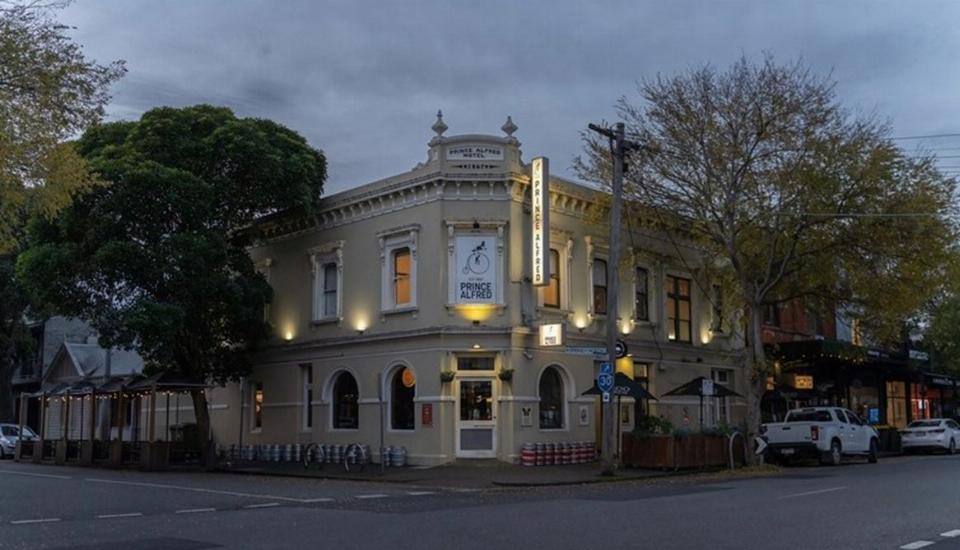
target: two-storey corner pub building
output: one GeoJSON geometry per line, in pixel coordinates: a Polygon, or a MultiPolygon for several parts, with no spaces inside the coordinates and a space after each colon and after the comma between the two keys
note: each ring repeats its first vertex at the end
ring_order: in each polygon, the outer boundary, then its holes
{"type": "MultiPolygon", "coordinates": [[[[618,420],[623,430],[631,429],[637,414],[653,414],[696,429],[701,417],[698,397],[666,397],[662,394],[701,375],[745,395],[746,376],[736,360],[742,347],[709,294],[720,287],[706,280],[697,251],[638,223],[624,229],[620,303],[607,303],[607,250],[604,192],[557,177],[548,177],[538,201],[531,202],[531,166],[523,161],[514,123],[508,117],[500,136],[474,134],[445,136],[446,125],[439,114],[426,160],[413,170],[324,198],[316,216],[280,214],[258,225],[258,238],[250,253],[276,293],[265,314],[277,331],[275,341],[258,355],[250,378],[213,392],[212,418],[217,444],[362,443],[377,449],[382,428],[385,445],[406,447],[409,464],[433,465],[468,457],[517,461],[524,443],[600,441],[600,397],[589,393],[602,360],[607,323],[617,323],[630,355],[617,361],[617,369],[646,386],[660,400],[647,403],[619,402],[618,420]],[[531,216],[536,208],[550,209],[541,219],[545,246],[535,246],[531,216]],[[532,271],[539,261],[547,278],[535,286],[532,271]]],[[[738,424],[744,415],[743,401],[707,399],[702,424],[738,424]]]]}

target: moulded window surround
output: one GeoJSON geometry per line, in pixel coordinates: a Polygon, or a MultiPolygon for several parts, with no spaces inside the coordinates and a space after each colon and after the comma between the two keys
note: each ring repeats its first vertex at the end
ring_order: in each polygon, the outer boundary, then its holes
{"type": "Polygon", "coordinates": [[[635,307],[634,316],[634,320],[648,322],[651,320],[650,311],[650,270],[642,266],[637,266],[635,270],[634,291],[635,307]]]}
{"type": "Polygon", "coordinates": [[[538,306],[549,312],[568,312],[570,307],[570,266],[572,259],[573,238],[568,238],[564,240],[550,240],[550,284],[539,289],[538,296],[538,306]]]}
{"type": "Polygon", "coordinates": [[[608,267],[606,259],[594,258],[591,265],[592,301],[593,306],[592,310],[595,315],[607,315],[609,310],[607,281],[608,267]]]}
{"type": "Polygon", "coordinates": [[[393,229],[378,235],[381,266],[381,311],[385,313],[415,310],[418,306],[418,291],[417,248],[420,225],[413,225],[393,229]]]}
{"type": "Polygon", "coordinates": [[[311,264],[313,281],[313,291],[312,318],[313,323],[338,322],[342,321],[343,301],[343,241],[318,246],[310,249],[311,264]]]}

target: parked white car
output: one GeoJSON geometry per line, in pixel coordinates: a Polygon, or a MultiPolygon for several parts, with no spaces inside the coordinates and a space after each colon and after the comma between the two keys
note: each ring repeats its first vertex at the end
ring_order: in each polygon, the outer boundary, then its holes
{"type": "Polygon", "coordinates": [[[909,452],[922,449],[931,450],[936,449],[945,451],[949,454],[955,454],[960,443],[960,424],[951,419],[935,418],[937,419],[918,420],[910,423],[907,428],[901,431],[901,446],[904,452],[909,452]]]}
{"type": "Polygon", "coordinates": [[[761,425],[761,432],[767,443],[767,453],[770,458],[786,460],[798,457],[816,457],[823,464],[839,465],[844,456],[864,456],[872,463],[877,462],[878,456],[879,436],[874,428],[866,424],[854,413],[845,409],[833,407],[816,407],[792,410],[786,416],[784,422],[761,425]]]}
{"type": "MultiPolygon", "coordinates": [[[[20,431],[20,427],[15,424],[0,424],[0,459],[7,457],[14,457],[16,446],[20,431]]],[[[28,427],[24,426],[24,434],[23,439],[27,441],[31,441],[39,437],[28,427]]]]}

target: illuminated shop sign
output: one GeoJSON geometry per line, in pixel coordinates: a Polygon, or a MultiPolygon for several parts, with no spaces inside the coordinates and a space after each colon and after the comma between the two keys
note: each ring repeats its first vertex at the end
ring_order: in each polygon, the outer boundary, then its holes
{"type": "Polygon", "coordinates": [[[494,235],[470,235],[459,235],[455,239],[455,256],[456,260],[454,276],[455,282],[455,303],[462,304],[493,304],[497,302],[497,276],[498,268],[497,264],[498,256],[495,248],[496,239],[494,235]]]}
{"type": "Polygon", "coordinates": [[[563,345],[563,341],[562,324],[547,324],[539,326],[539,338],[540,346],[545,347],[563,345]]]}
{"type": "Polygon", "coordinates": [[[531,190],[532,282],[533,286],[545,286],[549,284],[550,277],[549,268],[549,160],[543,156],[532,159],[531,190]]]}

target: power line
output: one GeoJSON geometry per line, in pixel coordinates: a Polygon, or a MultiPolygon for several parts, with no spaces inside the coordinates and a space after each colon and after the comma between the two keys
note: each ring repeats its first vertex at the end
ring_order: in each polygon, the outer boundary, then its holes
{"type": "Polygon", "coordinates": [[[808,213],[801,213],[802,216],[813,217],[859,218],[902,218],[925,217],[933,217],[941,215],[935,212],[920,212],[898,213],[841,213],[819,212],[810,212],[808,213]]]}
{"type": "Polygon", "coordinates": [[[951,138],[960,137],[960,133],[946,133],[942,134],[919,135],[907,136],[893,137],[889,139],[896,140],[907,140],[924,139],[928,139],[951,138]]]}

